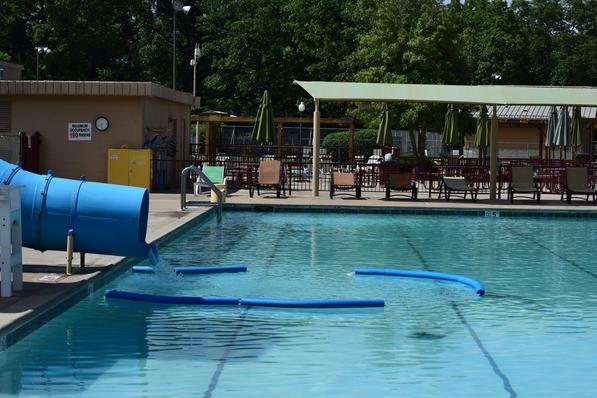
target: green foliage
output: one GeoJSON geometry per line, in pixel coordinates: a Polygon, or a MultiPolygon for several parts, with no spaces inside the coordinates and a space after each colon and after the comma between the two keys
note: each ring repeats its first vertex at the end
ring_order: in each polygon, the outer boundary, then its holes
{"type": "MultiPolygon", "coordinates": [[[[187,0],[192,9],[188,15],[178,11],[176,21],[176,54],[177,88],[192,92],[193,71],[189,64],[195,43],[200,43],[203,54],[197,66],[197,89],[202,98],[202,110],[215,109],[242,114],[255,114],[263,89],[269,89],[276,116],[297,115],[296,103],[302,99],[311,111],[313,105],[303,90],[292,84],[293,80],[326,80],[403,83],[462,84],[490,84],[493,72],[502,75],[499,84],[568,85],[597,86],[597,63],[593,62],[597,49],[597,0],[511,0],[469,0],[465,1],[416,0],[187,0]]],[[[170,0],[20,0],[3,2],[0,8],[0,59],[25,64],[24,79],[34,79],[36,70],[36,46],[48,46],[52,53],[40,55],[40,77],[45,79],[153,81],[168,86],[172,86],[172,4],[170,0]]],[[[441,130],[445,106],[424,104],[391,105],[394,118],[393,128],[441,130]]],[[[369,128],[377,128],[380,104],[354,105],[323,103],[321,113],[327,116],[350,116],[364,120],[369,128]]]]}
{"type": "Polygon", "coordinates": [[[0,51],[0,61],[5,61],[9,62],[10,61],[10,57],[7,53],[0,51]]]}
{"type": "MultiPolygon", "coordinates": [[[[362,129],[354,133],[354,140],[353,145],[354,147],[371,148],[377,147],[376,140],[377,134],[377,130],[369,129],[362,129]]],[[[329,134],[325,137],[322,143],[322,147],[335,148],[348,148],[349,144],[349,134],[348,130],[343,132],[337,132],[329,134]]]]}

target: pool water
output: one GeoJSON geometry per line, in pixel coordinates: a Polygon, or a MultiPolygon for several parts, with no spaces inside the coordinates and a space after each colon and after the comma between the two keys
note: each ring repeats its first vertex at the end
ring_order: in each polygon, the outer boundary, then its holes
{"type": "Polygon", "coordinates": [[[221,225],[212,220],[192,228],[160,249],[163,262],[155,275],[126,273],[105,287],[155,294],[314,299],[385,299],[386,308],[303,310],[232,307],[173,306],[104,299],[101,288],[0,354],[0,396],[19,396],[146,397],[503,397],[593,397],[597,396],[597,259],[594,252],[597,242],[597,222],[590,219],[510,218],[436,216],[234,212],[226,214],[221,225]],[[354,276],[355,268],[379,268],[425,270],[465,275],[483,282],[488,295],[478,298],[470,287],[458,283],[377,276],[354,276]],[[247,273],[176,276],[170,269],[177,265],[248,265],[247,273]]]}

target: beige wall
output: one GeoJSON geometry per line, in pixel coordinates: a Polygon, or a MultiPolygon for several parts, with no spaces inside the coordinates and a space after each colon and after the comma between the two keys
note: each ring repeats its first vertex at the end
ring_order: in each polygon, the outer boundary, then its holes
{"type": "Polygon", "coordinates": [[[84,174],[89,180],[103,182],[107,181],[107,148],[120,148],[124,143],[131,148],[142,148],[142,105],[143,97],[105,97],[83,96],[12,96],[2,99],[11,101],[11,128],[15,134],[22,130],[29,134],[39,131],[41,135],[41,148],[40,161],[42,171],[52,170],[54,175],[67,178],[78,178],[84,174]],[[68,122],[88,122],[92,124],[92,134],[91,141],[68,141],[68,122]],[[98,116],[106,116],[110,123],[109,129],[102,133],[95,128],[95,121],[98,116]]]}
{"type": "MultiPolygon", "coordinates": [[[[498,143],[500,148],[528,148],[526,147],[538,148],[540,141],[540,129],[535,126],[527,125],[522,125],[519,127],[507,126],[499,125],[498,143]]],[[[466,136],[465,147],[470,148],[475,148],[475,134],[470,134],[466,136]]]]}
{"type": "Polygon", "coordinates": [[[500,148],[523,148],[530,146],[533,148],[538,148],[540,144],[540,130],[534,126],[524,126],[518,127],[500,126],[498,138],[500,148]]]}
{"type": "MultiPolygon", "coordinates": [[[[20,95],[0,96],[0,101],[9,101],[11,105],[11,132],[16,134],[21,131],[31,134],[37,131],[41,133],[40,163],[43,171],[52,170],[55,176],[70,178],[78,178],[84,174],[89,180],[103,182],[107,181],[107,153],[109,148],[119,148],[126,144],[131,149],[142,149],[149,131],[171,134],[172,126],[176,126],[175,136],[177,147],[176,155],[168,160],[183,160],[188,149],[188,123],[191,106],[154,97],[130,96],[20,95]],[[68,122],[87,122],[92,124],[92,141],[68,141],[68,122]],[[95,128],[95,121],[100,115],[108,118],[110,124],[108,130],[101,132],[95,128]]],[[[169,163],[173,166],[169,171],[169,182],[177,181],[177,170],[181,164],[169,163]]]]}
{"type": "MultiPolygon", "coordinates": [[[[153,97],[146,97],[144,100],[144,109],[143,122],[145,137],[151,134],[159,134],[174,138],[176,143],[176,152],[174,156],[166,155],[163,162],[162,166],[164,170],[164,186],[171,187],[177,185],[180,178],[180,170],[189,165],[181,160],[190,158],[187,155],[189,148],[189,130],[190,106],[153,97]]],[[[154,165],[154,170],[157,172],[158,165],[154,165]]]]}
{"type": "Polygon", "coordinates": [[[175,135],[177,147],[176,159],[184,159],[188,150],[189,138],[188,138],[190,111],[190,106],[157,98],[144,98],[144,109],[143,124],[146,134],[151,130],[157,130],[166,132],[175,135]],[[171,131],[175,125],[176,132],[171,131]],[[174,119],[175,123],[171,123],[174,119]]]}

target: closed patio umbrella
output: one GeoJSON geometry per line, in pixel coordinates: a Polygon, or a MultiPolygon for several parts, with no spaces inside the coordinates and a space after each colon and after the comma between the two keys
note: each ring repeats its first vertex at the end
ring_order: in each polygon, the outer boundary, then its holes
{"type": "Polygon", "coordinates": [[[555,144],[555,138],[558,118],[558,114],[555,106],[551,106],[548,121],[545,139],[546,155],[546,159],[549,159],[553,157],[552,151],[555,144]]]}
{"type": "Polygon", "coordinates": [[[570,146],[571,142],[571,124],[567,106],[560,107],[556,129],[556,132],[554,140],[554,145],[562,147],[570,146]]]}
{"type": "Polygon", "coordinates": [[[260,102],[259,108],[257,112],[255,123],[252,133],[252,139],[262,143],[271,143],[274,139],[274,128],[275,130],[273,107],[272,107],[270,98],[267,90],[265,90],[260,102]]]}
{"type": "Polygon", "coordinates": [[[550,147],[554,146],[558,117],[557,111],[555,106],[552,106],[550,112],[547,128],[545,140],[545,146],[550,147]]]}
{"type": "Polygon", "coordinates": [[[582,145],[582,123],[581,108],[577,106],[572,109],[572,114],[571,131],[572,129],[571,138],[571,147],[577,147],[582,145]]]}
{"type": "Polygon", "coordinates": [[[443,143],[452,147],[461,147],[463,144],[463,138],[460,134],[458,126],[457,110],[454,109],[454,104],[449,104],[445,117],[445,123],[442,132],[442,143],[443,143]]]}
{"type": "Polygon", "coordinates": [[[391,146],[392,142],[390,122],[390,116],[387,104],[385,103],[381,114],[377,137],[376,141],[377,145],[384,146],[391,146]]]}
{"type": "Polygon", "coordinates": [[[479,148],[487,148],[489,145],[489,131],[490,127],[489,123],[488,112],[486,105],[482,105],[477,123],[476,133],[475,140],[475,145],[479,148]]]}

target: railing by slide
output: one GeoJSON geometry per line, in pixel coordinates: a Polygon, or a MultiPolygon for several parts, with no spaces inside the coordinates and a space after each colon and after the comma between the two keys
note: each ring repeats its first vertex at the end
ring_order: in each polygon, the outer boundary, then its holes
{"type": "Polygon", "coordinates": [[[187,202],[186,201],[186,188],[187,176],[190,171],[196,172],[217,196],[217,221],[221,223],[222,217],[222,212],[223,192],[214,185],[201,170],[198,166],[192,165],[183,169],[181,173],[181,210],[185,210],[187,202]]]}

